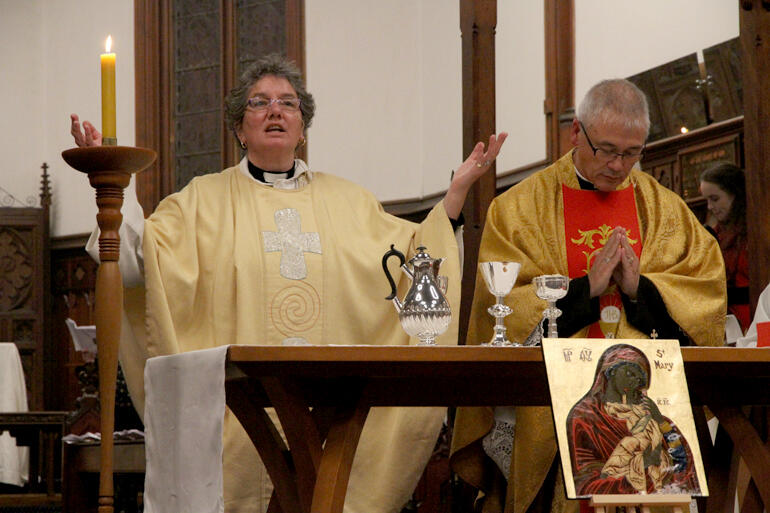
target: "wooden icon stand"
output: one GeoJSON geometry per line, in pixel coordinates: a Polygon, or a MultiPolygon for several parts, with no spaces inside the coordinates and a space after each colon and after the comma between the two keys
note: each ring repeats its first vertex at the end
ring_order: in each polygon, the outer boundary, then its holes
{"type": "Polygon", "coordinates": [[[101,412],[100,427],[101,433],[100,464],[99,513],[112,513],[114,509],[113,460],[113,436],[118,357],[123,299],[123,286],[118,264],[120,249],[119,229],[122,222],[121,208],[123,201],[123,190],[129,183],[131,175],[148,167],[156,159],[156,153],[148,149],[118,146],[101,146],[70,149],[62,152],[62,157],[71,167],[88,175],[90,183],[96,190],[96,200],[98,209],[97,222],[100,229],[99,246],[100,264],[97,273],[95,291],[95,320],[98,351],[99,395],[101,412]]]}
{"type": "Polygon", "coordinates": [[[650,513],[650,507],[673,507],[674,513],[688,513],[691,500],[691,495],[675,494],[633,495],[629,494],[608,494],[606,495],[593,495],[590,500],[590,505],[596,513],[609,513],[617,507],[635,508],[642,513],[650,513]]]}

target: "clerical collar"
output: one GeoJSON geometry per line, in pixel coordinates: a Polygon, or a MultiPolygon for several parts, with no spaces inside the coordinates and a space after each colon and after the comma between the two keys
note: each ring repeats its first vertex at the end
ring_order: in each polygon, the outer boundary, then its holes
{"type": "Polygon", "coordinates": [[[250,161],[247,160],[248,170],[252,177],[263,183],[272,184],[279,180],[291,179],[294,176],[296,167],[296,163],[294,161],[292,167],[288,170],[283,172],[267,171],[255,165],[250,161]]]}
{"type": "MultiPolygon", "coordinates": [[[[261,180],[250,171],[248,159],[245,155],[238,164],[238,172],[247,178],[259,184],[279,190],[298,190],[303,188],[311,182],[313,174],[305,162],[300,159],[295,159],[293,168],[284,174],[290,178],[280,178],[276,177],[274,182],[262,181],[273,173],[263,171],[261,180]]],[[[282,175],[285,173],[278,173],[282,175]]]]}
{"type": "Polygon", "coordinates": [[[576,167],[574,167],[577,179],[582,190],[598,190],[592,182],[583,177],[576,167]]]}

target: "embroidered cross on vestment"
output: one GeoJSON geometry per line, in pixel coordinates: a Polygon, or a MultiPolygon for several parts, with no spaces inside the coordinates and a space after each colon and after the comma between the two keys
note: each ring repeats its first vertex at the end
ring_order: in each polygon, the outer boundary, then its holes
{"type": "Polygon", "coordinates": [[[292,208],[277,210],[274,215],[277,231],[263,231],[264,245],[265,252],[281,251],[280,273],[283,278],[298,280],[303,279],[307,276],[307,268],[304,257],[304,252],[321,253],[320,235],[316,232],[301,232],[301,221],[299,212],[292,208]]]}

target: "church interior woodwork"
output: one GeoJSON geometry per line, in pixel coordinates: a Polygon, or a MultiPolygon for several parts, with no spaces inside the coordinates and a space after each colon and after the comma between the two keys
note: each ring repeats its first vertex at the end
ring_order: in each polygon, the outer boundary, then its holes
{"type": "MultiPolygon", "coordinates": [[[[235,164],[242,152],[223,124],[222,95],[230,89],[239,71],[262,55],[274,52],[287,54],[305,70],[304,0],[273,0],[262,2],[167,0],[135,0],[135,14],[145,30],[135,34],[136,84],[136,145],[157,150],[158,161],[137,177],[137,194],[146,214],[152,211],[163,197],[184,187],[193,177],[235,164]],[[256,24],[261,30],[243,30],[256,24]]],[[[740,1],[741,37],[704,49],[704,64],[692,54],[629,77],[651,97],[652,130],[641,164],[644,170],[682,197],[703,223],[707,218],[706,205],[698,190],[699,174],[714,161],[730,161],[746,169],[752,306],[770,278],[770,218],[765,211],[770,201],[770,146],[767,135],[770,112],[770,52],[763,46],[770,38],[770,14],[764,1],[740,1]]],[[[52,448],[64,434],[99,430],[98,404],[93,395],[94,375],[73,345],[64,323],[68,317],[80,325],[92,325],[97,264],[83,250],[88,234],[53,238],[48,234],[51,197],[45,172],[39,206],[0,207],[0,340],[16,343],[25,373],[29,410],[51,415],[30,420],[41,434],[35,443],[52,448]]],[[[459,0],[462,41],[463,154],[468,154],[483,134],[495,133],[494,73],[497,0],[459,0]]],[[[545,159],[519,171],[543,168],[569,149],[568,131],[575,110],[575,1],[545,0],[546,80],[544,111],[547,122],[545,159]]],[[[445,430],[406,512],[447,513],[472,504],[473,492],[448,471],[448,440],[452,430],[445,430]]],[[[495,176],[494,168],[472,188],[465,206],[465,262],[459,332],[466,331],[476,272],[476,259],[489,201],[514,183],[509,176],[495,176]]],[[[116,486],[126,511],[139,510],[141,503],[142,445],[137,443],[118,445],[115,466],[130,477],[116,486]]],[[[40,451],[39,461],[45,487],[38,491],[52,511],[62,511],[61,450],[40,451]]],[[[83,473],[70,475],[70,510],[95,511],[95,503],[81,501],[81,495],[96,489],[96,479],[83,473]]],[[[435,198],[426,198],[419,204],[388,203],[387,211],[418,222],[429,212],[435,198]]],[[[117,406],[124,416],[116,428],[141,427],[124,390],[117,406]]],[[[97,468],[93,453],[70,451],[69,457],[90,472],[97,468]]],[[[0,513],[6,503],[0,488],[0,513]]]]}
{"type": "Polygon", "coordinates": [[[44,165],[41,196],[39,206],[27,206],[11,197],[7,198],[12,206],[0,208],[0,249],[2,272],[0,279],[0,341],[14,341],[19,351],[26,380],[29,408],[34,409],[43,409],[45,400],[46,348],[49,301],[49,214],[51,195],[48,181],[47,166],[44,165]]]}

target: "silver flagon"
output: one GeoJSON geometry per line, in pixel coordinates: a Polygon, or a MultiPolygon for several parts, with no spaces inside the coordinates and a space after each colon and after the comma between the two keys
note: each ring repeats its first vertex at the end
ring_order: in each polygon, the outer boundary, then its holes
{"type": "Polygon", "coordinates": [[[446,331],[451,321],[451,308],[445,296],[448,282],[447,277],[438,275],[439,268],[444,259],[432,259],[424,247],[417,247],[417,253],[409,262],[405,264],[405,256],[391,245],[391,249],[384,255],[382,261],[383,269],[391,286],[392,292],[386,299],[392,300],[402,326],[406,333],[420,339],[419,345],[435,345],[435,338],[446,331]],[[412,283],[403,300],[398,300],[395,282],[387,266],[387,260],[395,255],[399,260],[404,273],[411,279],[412,283]]]}

